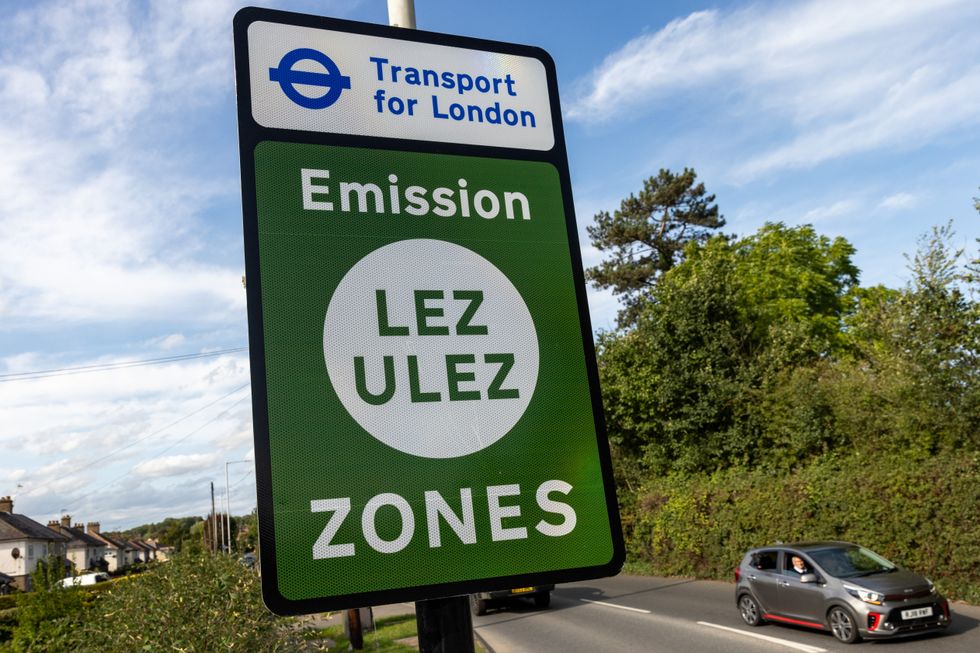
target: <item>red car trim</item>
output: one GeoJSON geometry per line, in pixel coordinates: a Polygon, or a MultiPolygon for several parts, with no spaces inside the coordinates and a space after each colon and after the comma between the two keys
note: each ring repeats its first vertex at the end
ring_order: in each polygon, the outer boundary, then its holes
{"type": "Polygon", "coordinates": [[[814,628],[827,629],[823,624],[790,618],[771,614],[764,614],[765,619],[778,621],[798,625],[814,628]]]}
{"type": "Polygon", "coordinates": [[[869,624],[868,630],[872,631],[877,630],[881,622],[882,614],[874,612],[870,612],[868,616],[869,624]]]}

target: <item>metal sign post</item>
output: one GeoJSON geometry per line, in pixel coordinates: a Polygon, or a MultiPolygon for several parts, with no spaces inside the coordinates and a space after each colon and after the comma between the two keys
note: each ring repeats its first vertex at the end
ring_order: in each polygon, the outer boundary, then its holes
{"type": "Polygon", "coordinates": [[[297,614],[592,578],[617,573],[624,555],[599,391],[553,62],[538,48],[247,7],[234,18],[253,405],[264,600],[278,614],[297,614]]]}

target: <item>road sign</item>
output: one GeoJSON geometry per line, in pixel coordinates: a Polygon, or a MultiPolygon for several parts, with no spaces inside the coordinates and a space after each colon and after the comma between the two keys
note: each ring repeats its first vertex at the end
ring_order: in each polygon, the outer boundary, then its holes
{"type": "Polygon", "coordinates": [[[294,614],[589,578],[617,573],[624,554],[601,406],[553,64],[538,48],[250,8],[236,14],[235,31],[249,322],[263,589],[266,604],[277,613],[294,614]]]}

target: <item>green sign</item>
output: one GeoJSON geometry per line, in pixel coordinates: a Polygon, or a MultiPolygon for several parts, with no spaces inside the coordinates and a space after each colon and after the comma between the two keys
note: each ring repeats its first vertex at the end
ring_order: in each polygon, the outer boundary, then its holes
{"type": "MultiPolygon", "coordinates": [[[[547,152],[500,151],[488,146],[449,147],[422,140],[417,143],[262,128],[252,118],[250,102],[240,102],[250,330],[264,597],[276,613],[300,613],[608,575],[617,571],[624,557],[606,444],[562,139],[547,152]]],[[[246,31],[257,20],[366,35],[405,38],[406,31],[248,9],[236,19],[240,93],[250,85],[246,31]]],[[[467,39],[413,32],[409,35],[429,46],[468,47],[467,39]]],[[[508,56],[542,55],[532,48],[492,43],[508,56]]],[[[459,75],[481,76],[450,59],[459,75]]],[[[373,41],[362,56],[383,58],[373,41]]],[[[349,91],[362,87],[354,75],[349,91]]],[[[512,77],[514,90],[525,80],[512,77]]]]}

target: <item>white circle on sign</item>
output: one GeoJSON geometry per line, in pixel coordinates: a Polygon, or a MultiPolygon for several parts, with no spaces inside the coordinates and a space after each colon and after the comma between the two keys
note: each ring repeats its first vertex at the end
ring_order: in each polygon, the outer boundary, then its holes
{"type": "Polygon", "coordinates": [[[504,437],[523,415],[535,390],[539,365],[539,346],[532,317],[520,293],[503,273],[485,258],[462,246],[434,239],[411,239],[388,244],[366,255],[346,273],[331,297],[324,322],[323,348],[329,380],[346,410],[371,436],[400,451],[425,458],[454,458],[478,452],[504,437]]]}

